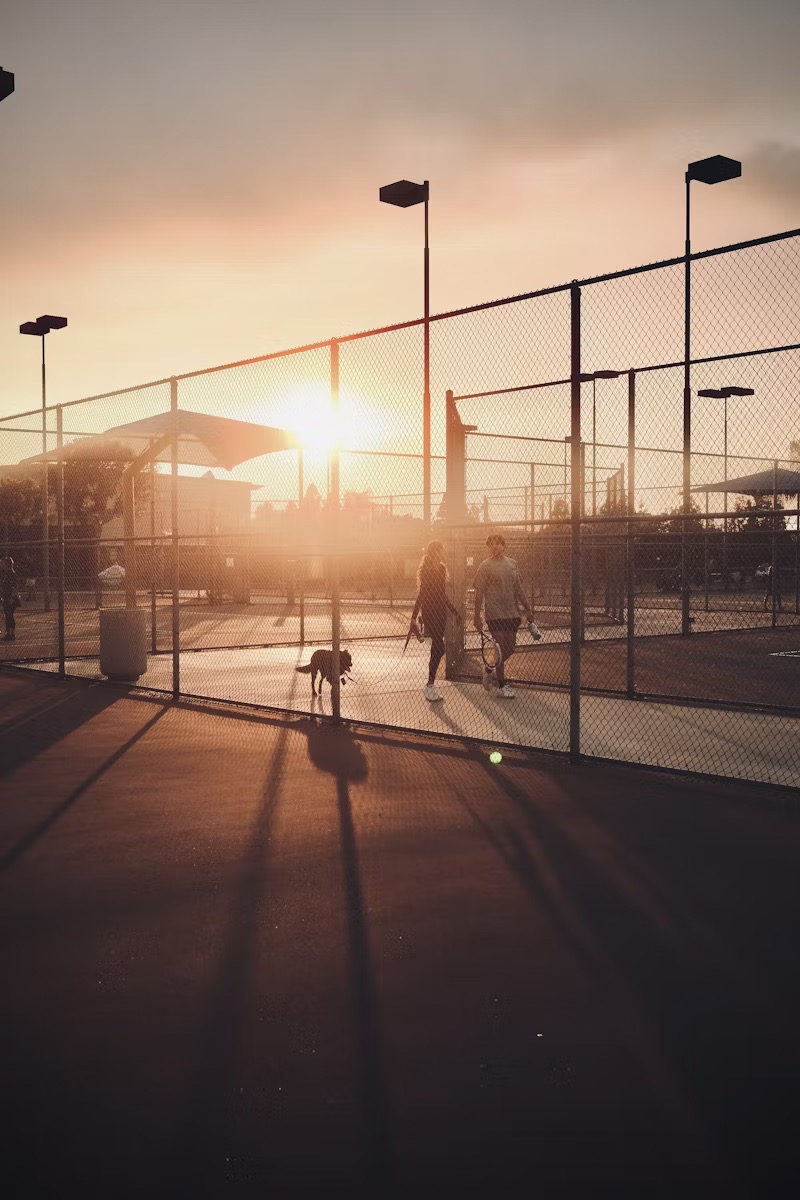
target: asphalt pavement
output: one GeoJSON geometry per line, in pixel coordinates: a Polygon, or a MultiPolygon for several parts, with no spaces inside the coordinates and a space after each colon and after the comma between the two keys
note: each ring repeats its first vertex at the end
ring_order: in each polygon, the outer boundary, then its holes
{"type": "Polygon", "coordinates": [[[598,763],[571,767],[561,758],[510,751],[492,764],[490,749],[407,734],[336,729],[302,713],[282,718],[126,692],[107,685],[4,670],[0,675],[0,873],[3,1174],[13,1197],[441,1196],[786,1197],[796,1176],[796,1089],[800,1067],[798,933],[800,813],[784,796],[734,783],[715,785],[598,763]]]}

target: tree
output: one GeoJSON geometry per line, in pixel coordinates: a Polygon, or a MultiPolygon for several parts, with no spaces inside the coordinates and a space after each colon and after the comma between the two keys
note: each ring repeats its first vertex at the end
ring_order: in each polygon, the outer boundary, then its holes
{"type": "Polygon", "coordinates": [[[37,518],[41,521],[41,488],[32,477],[0,477],[0,518],[3,524],[3,534],[7,541],[9,529],[32,525],[37,518]]]}
{"type": "Polygon", "coordinates": [[[788,450],[788,459],[793,462],[800,462],[800,438],[790,440],[788,450]]]}
{"type": "MultiPolygon", "coordinates": [[[[773,528],[773,519],[772,496],[763,495],[758,497],[737,498],[735,502],[735,511],[738,515],[729,519],[729,528],[735,532],[750,532],[756,530],[765,530],[771,532],[773,528]]],[[[776,530],[783,530],[786,526],[786,517],[780,517],[774,522],[776,530]]],[[[784,507],[780,497],[777,497],[777,511],[784,507]]]]}
{"type": "MultiPolygon", "coordinates": [[[[122,512],[122,498],[121,481],[127,462],[114,460],[115,456],[123,459],[131,453],[128,447],[118,442],[111,442],[107,448],[110,457],[102,460],[85,458],[79,454],[78,446],[66,448],[64,458],[64,518],[70,524],[90,530],[97,536],[107,522],[122,512]]],[[[149,502],[152,483],[149,471],[137,472],[135,479],[135,502],[137,510],[142,511],[149,502]]],[[[49,500],[54,503],[57,485],[57,468],[52,465],[49,469],[49,500]]]]}

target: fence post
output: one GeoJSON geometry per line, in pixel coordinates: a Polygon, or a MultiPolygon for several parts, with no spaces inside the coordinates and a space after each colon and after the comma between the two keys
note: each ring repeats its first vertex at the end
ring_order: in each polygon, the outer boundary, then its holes
{"type": "Polygon", "coordinates": [[[627,696],[631,699],[635,698],[635,524],[630,518],[635,517],[635,455],[636,381],[635,371],[631,369],[628,373],[628,441],[627,452],[628,474],[628,511],[629,519],[627,523],[627,621],[626,654],[627,696]]]}
{"type": "Polygon", "coordinates": [[[57,573],[58,639],[59,675],[62,679],[65,675],[65,555],[64,532],[64,470],[63,447],[63,418],[62,405],[56,407],[57,431],[57,573]]]}
{"type": "Polygon", "coordinates": [[[180,693],[180,621],[179,598],[180,575],[179,560],[180,547],[179,536],[178,475],[178,445],[179,429],[178,406],[178,381],[173,376],[170,380],[171,450],[171,484],[170,493],[171,501],[172,553],[172,695],[174,700],[178,700],[180,693]]]}
{"type": "MultiPolygon", "coordinates": [[[[150,468],[150,510],[151,588],[151,653],[155,654],[157,650],[157,609],[156,586],[156,554],[155,531],[155,494],[157,473],[155,461],[151,459],[150,468]]],[[[150,442],[151,454],[153,449],[153,438],[150,442]]]]}
{"type": "Polygon", "coordinates": [[[777,553],[777,475],[778,463],[776,459],[773,464],[773,491],[772,542],[771,552],[772,562],[772,602],[771,625],[774,630],[777,624],[777,598],[780,593],[779,568],[777,553]]]}
{"type": "MultiPolygon", "coordinates": [[[[329,559],[330,565],[332,660],[331,698],[333,719],[338,724],[341,714],[340,654],[341,620],[340,598],[339,521],[339,499],[340,485],[338,440],[333,443],[329,452],[330,480],[329,505],[333,531],[332,544],[333,552],[329,559]]],[[[333,339],[330,344],[330,392],[333,423],[335,429],[339,408],[339,343],[333,339]]]]}
{"type": "MultiPolygon", "coordinates": [[[[796,518],[794,568],[795,590],[795,614],[800,613],[800,512],[799,510],[796,518]]],[[[800,492],[796,497],[796,507],[800,510],[800,492]]]]}
{"type": "Polygon", "coordinates": [[[577,282],[572,282],[570,290],[571,318],[571,421],[570,425],[571,467],[571,605],[569,753],[573,763],[580,758],[580,713],[582,609],[581,558],[582,461],[581,446],[581,291],[577,282]]]}

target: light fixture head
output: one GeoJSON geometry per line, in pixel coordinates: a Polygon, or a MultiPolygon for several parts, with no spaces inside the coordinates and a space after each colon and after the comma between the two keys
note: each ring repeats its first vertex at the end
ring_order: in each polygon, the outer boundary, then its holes
{"type": "Polygon", "coordinates": [[[34,336],[43,336],[48,332],[48,328],[42,325],[37,321],[29,321],[20,325],[19,330],[20,334],[24,334],[34,336]]]}
{"type": "Polygon", "coordinates": [[[697,394],[699,397],[710,398],[724,398],[726,394],[724,390],[710,388],[712,389],[706,389],[698,390],[697,394]]]}
{"type": "Polygon", "coordinates": [[[740,177],[742,173],[742,162],[720,155],[716,155],[688,164],[687,179],[701,182],[711,185],[740,177]]]}
{"type": "Polygon", "coordinates": [[[15,88],[15,78],[13,73],[4,70],[0,67],[0,101],[6,98],[14,92],[15,88]]]}
{"type": "Polygon", "coordinates": [[[45,327],[48,331],[62,329],[67,326],[68,322],[66,317],[51,315],[43,315],[37,318],[37,324],[45,327]]]}
{"type": "Polygon", "coordinates": [[[742,397],[756,394],[755,393],[754,389],[750,388],[735,386],[728,387],[724,387],[721,391],[725,397],[742,397]]]}
{"type": "Polygon", "coordinates": [[[379,190],[379,198],[382,202],[405,208],[423,202],[428,199],[428,187],[426,183],[421,184],[406,180],[401,180],[394,183],[382,186],[379,190]]]}

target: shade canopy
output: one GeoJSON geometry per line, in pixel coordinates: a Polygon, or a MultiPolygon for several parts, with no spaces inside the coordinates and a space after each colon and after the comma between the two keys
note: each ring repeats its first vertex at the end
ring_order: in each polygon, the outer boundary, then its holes
{"type": "Polygon", "coordinates": [[[715,492],[757,495],[772,494],[776,491],[778,495],[794,495],[800,493],[800,471],[782,468],[775,470],[765,470],[749,475],[712,483],[697,485],[690,490],[696,493],[706,493],[715,492]]]}
{"type": "MultiPolygon", "coordinates": [[[[301,442],[296,434],[288,430],[179,409],[176,414],[178,431],[177,459],[180,464],[230,470],[244,461],[283,450],[300,448],[301,442]]],[[[171,462],[172,413],[167,412],[108,429],[104,433],[76,441],[64,447],[61,453],[70,460],[84,460],[129,462],[148,451],[151,443],[159,439],[168,439],[154,456],[153,461],[171,462]]],[[[30,462],[58,461],[59,451],[54,449],[26,460],[30,462]]]]}

